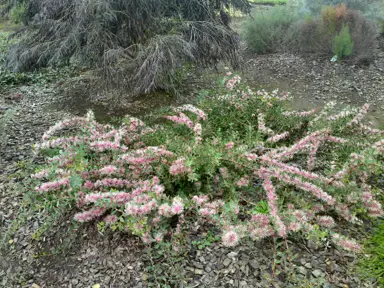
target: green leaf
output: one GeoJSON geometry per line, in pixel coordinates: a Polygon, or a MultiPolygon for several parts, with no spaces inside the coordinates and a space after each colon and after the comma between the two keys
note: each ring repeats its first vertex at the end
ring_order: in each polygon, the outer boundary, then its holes
{"type": "Polygon", "coordinates": [[[72,188],[72,189],[76,190],[80,188],[81,187],[83,182],[82,178],[78,175],[73,175],[70,179],[70,185],[72,188]]]}

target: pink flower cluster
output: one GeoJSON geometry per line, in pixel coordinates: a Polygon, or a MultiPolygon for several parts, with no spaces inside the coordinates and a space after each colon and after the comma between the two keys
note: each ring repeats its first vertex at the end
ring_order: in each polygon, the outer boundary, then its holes
{"type": "Polygon", "coordinates": [[[194,126],[194,124],[190,118],[183,113],[181,112],[179,112],[179,116],[167,116],[163,117],[173,122],[180,124],[185,125],[191,129],[193,130],[194,126]]]}
{"type": "Polygon", "coordinates": [[[283,132],[283,133],[275,135],[276,136],[269,137],[266,141],[270,143],[275,143],[287,138],[289,136],[289,132],[283,132]]]}
{"type": "Polygon", "coordinates": [[[175,197],[171,205],[165,203],[159,206],[158,211],[159,215],[166,217],[170,217],[175,215],[179,215],[183,213],[184,209],[184,205],[182,199],[179,197],[175,197]]]}
{"type": "Polygon", "coordinates": [[[275,134],[273,130],[265,126],[264,115],[261,113],[259,113],[258,116],[258,129],[260,132],[270,136],[273,136],[275,134]]]}
{"type": "Polygon", "coordinates": [[[110,175],[114,174],[119,170],[116,166],[112,165],[107,165],[109,166],[106,166],[102,168],[98,171],[101,175],[110,175]]]}
{"type": "Polygon", "coordinates": [[[192,171],[190,167],[187,166],[185,162],[185,158],[182,157],[174,161],[171,165],[169,171],[171,175],[184,175],[189,173],[192,171]]]}
{"type": "Polygon", "coordinates": [[[237,75],[236,74],[233,78],[228,80],[226,86],[227,89],[232,90],[233,90],[234,86],[238,84],[240,84],[241,78],[241,77],[237,75]]]}
{"type": "Polygon", "coordinates": [[[141,128],[145,126],[145,125],[141,120],[134,117],[131,117],[128,119],[129,123],[129,128],[128,128],[130,132],[137,132],[139,128],[141,128]]]}
{"type": "Polygon", "coordinates": [[[371,187],[367,184],[363,184],[363,189],[364,191],[361,196],[361,199],[365,207],[368,211],[368,215],[371,217],[380,217],[384,215],[383,210],[381,205],[378,201],[374,200],[374,197],[371,191],[371,187]]]}
{"type": "Polygon", "coordinates": [[[35,174],[33,174],[32,173],[31,178],[38,179],[46,178],[48,175],[48,171],[44,169],[44,170],[41,171],[35,174]]]}
{"type": "Polygon", "coordinates": [[[254,214],[251,219],[250,224],[249,230],[250,236],[253,240],[256,240],[271,236],[275,234],[274,230],[271,226],[270,220],[268,216],[269,215],[259,214],[254,214]]]}
{"type": "Polygon", "coordinates": [[[196,115],[199,119],[206,120],[207,118],[207,114],[206,116],[205,112],[198,108],[192,105],[188,104],[175,108],[176,112],[183,111],[188,111],[196,115]]]}
{"type": "Polygon", "coordinates": [[[239,237],[237,233],[233,230],[228,230],[230,231],[225,231],[222,236],[222,242],[224,246],[229,247],[233,247],[237,245],[239,241],[239,237]]]}
{"type": "Polygon", "coordinates": [[[158,161],[163,157],[169,157],[173,156],[173,153],[167,150],[160,147],[154,146],[150,146],[145,148],[137,150],[134,151],[129,153],[120,155],[118,159],[118,163],[120,163],[124,162],[133,165],[138,165],[147,164],[158,161]]]}
{"type": "Polygon", "coordinates": [[[336,233],[335,233],[332,235],[332,239],[335,244],[343,248],[344,249],[349,250],[353,252],[360,252],[361,250],[361,245],[360,245],[353,240],[347,239],[336,233]]]}
{"type": "Polygon", "coordinates": [[[288,111],[281,113],[285,116],[289,116],[302,117],[307,117],[312,115],[318,112],[318,109],[313,109],[309,111],[288,111]]]}
{"type": "Polygon", "coordinates": [[[236,185],[239,187],[244,187],[249,186],[249,177],[246,175],[244,176],[237,181],[236,185]]]}
{"type": "Polygon", "coordinates": [[[57,123],[53,126],[49,128],[49,130],[45,132],[42,138],[43,141],[45,141],[49,139],[53,134],[68,127],[76,126],[85,127],[89,124],[91,124],[92,123],[85,118],[81,117],[74,117],[74,118],[61,121],[57,123]]]}
{"type": "Polygon", "coordinates": [[[364,104],[360,111],[357,114],[347,125],[348,126],[360,124],[363,118],[368,112],[368,110],[370,106],[369,104],[364,104]]]}
{"type": "Polygon", "coordinates": [[[61,189],[61,188],[69,186],[70,182],[68,178],[64,178],[55,181],[44,183],[39,186],[35,188],[36,191],[41,193],[51,191],[56,191],[61,189]]]}
{"type": "Polygon", "coordinates": [[[130,193],[125,192],[121,191],[123,192],[113,192],[93,193],[85,195],[83,202],[85,204],[90,204],[99,202],[105,200],[105,203],[117,204],[118,205],[123,205],[130,201],[132,198],[132,194],[130,193]]]}
{"type": "Polygon", "coordinates": [[[317,218],[317,222],[320,226],[328,228],[331,228],[335,226],[335,222],[333,218],[329,216],[318,216],[317,218]]]}
{"type": "Polygon", "coordinates": [[[264,180],[263,182],[263,186],[265,190],[267,193],[267,197],[270,213],[274,221],[278,235],[283,238],[286,238],[287,236],[286,226],[285,225],[278,214],[277,209],[276,203],[277,197],[274,186],[273,185],[270,177],[266,174],[261,174],[260,177],[264,180]]]}
{"type": "Polygon", "coordinates": [[[109,150],[117,150],[122,149],[123,151],[127,149],[126,147],[122,146],[121,146],[119,142],[103,141],[96,141],[89,144],[90,149],[99,152],[103,152],[109,150]]]}
{"type": "Polygon", "coordinates": [[[105,213],[106,209],[100,207],[96,207],[91,209],[74,215],[74,220],[78,222],[88,222],[93,220],[101,216],[105,213]]]}

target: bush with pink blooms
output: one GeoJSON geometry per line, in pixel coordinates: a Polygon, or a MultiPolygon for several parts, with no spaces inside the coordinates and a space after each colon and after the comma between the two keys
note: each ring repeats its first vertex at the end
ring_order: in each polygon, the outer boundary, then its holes
{"type": "Polygon", "coordinates": [[[364,125],[364,117],[370,107],[339,109],[334,103],[328,103],[322,110],[292,111],[285,107],[290,94],[277,91],[255,91],[242,85],[240,76],[227,73],[223,85],[195,105],[185,105],[152,114],[144,121],[127,116],[118,127],[97,123],[91,111],[84,118],[78,117],[57,123],[43,135],[41,142],[35,146],[36,153],[53,154],[46,158],[46,164],[37,169],[30,188],[41,203],[60,203],[61,199],[66,199],[66,211],[74,211],[73,221],[98,223],[104,229],[129,231],[147,243],[164,241],[164,237],[179,235],[192,223],[215,225],[221,232],[223,245],[235,246],[245,238],[257,240],[267,237],[285,238],[294,233],[310,234],[322,230],[333,243],[351,251],[359,251],[359,242],[337,232],[338,224],[353,225],[372,217],[380,217],[384,214],[381,205],[376,198],[381,191],[376,184],[377,175],[383,172],[384,132],[364,125]],[[266,209],[259,210],[260,203],[267,203],[266,209]]]}

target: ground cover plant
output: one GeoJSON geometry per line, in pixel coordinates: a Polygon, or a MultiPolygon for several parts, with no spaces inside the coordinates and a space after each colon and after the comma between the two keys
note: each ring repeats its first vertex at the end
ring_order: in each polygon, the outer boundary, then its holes
{"type": "Polygon", "coordinates": [[[220,231],[223,244],[232,248],[246,238],[256,240],[268,237],[285,239],[291,234],[326,238],[342,248],[356,252],[361,248],[359,242],[337,232],[334,227],[340,224],[345,226],[358,224],[370,217],[383,216],[382,206],[375,198],[380,192],[372,180],[383,171],[384,140],[382,131],[368,127],[362,121],[370,106],[365,104],[361,109],[346,108],[341,110],[334,109],[335,103],[330,103],[321,111],[291,111],[282,104],[290,97],[287,93],[260,91],[254,92],[247,87],[240,87],[240,77],[229,72],[224,81],[225,90],[214,91],[199,102],[197,106],[187,105],[157,112],[148,119],[148,125],[139,119],[128,117],[119,126],[103,125],[96,122],[91,112],[85,117],[77,117],[60,122],[50,128],[35,147],[36,152],[47,155],[46,164],[36,169],[27,188],[33,204],[41,210],[68,213],[75,212],[72,220],[79,223],[96,222],[100,229],[128,231],[141,238],[144,243],[161,242],[180,237],[188,227],[187,223],[198,222],[215,226],[220,231]]]}
{"type": "Polygon", "coordinates": [[[359,264],[360,272],[363,276],[368,278],[373,277],[377,280],[378,287],[384,287],[384,229],[384,225],[381,221],[377,226],[375,231],[373,235],[365,244],[365,250],[366,256],[361,260],[359,264]]]}

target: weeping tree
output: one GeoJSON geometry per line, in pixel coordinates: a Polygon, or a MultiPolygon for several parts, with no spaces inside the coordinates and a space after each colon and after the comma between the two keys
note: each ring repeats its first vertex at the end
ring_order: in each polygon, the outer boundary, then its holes
{"type": "Polygon", "coordinates": [[[7,56],[7,67],[16,72],[35,70],[41,67],[73,64],[99,69],[109,81],[119,85],[133,87],[136,93],[148,92],[157,88],[171,89],[181,67],[187,63],[206,65],[214,65],[219,61],[224,61],[235,67],[239,62],[237,50],[239,42],[237,35],[229,28],[230,18],[228,12],[230,6],[245,13],[249,11],[248,0],[29,0],[26,11],[28,25],[17,32],[21,39],[18,44],[11,47],[7,56]]]}

